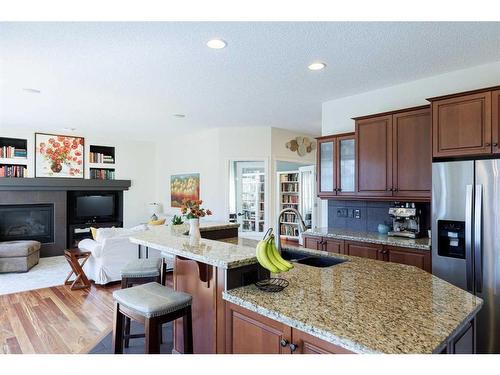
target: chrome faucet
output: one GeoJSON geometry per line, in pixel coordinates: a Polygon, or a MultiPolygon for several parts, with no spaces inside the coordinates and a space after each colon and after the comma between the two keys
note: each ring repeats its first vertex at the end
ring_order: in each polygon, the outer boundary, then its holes
{"type": "Polygon", "coordinates": [[[301,215],[297,209],[293,208],[284,208],[279,214],[277,218],[276,231],[277,248],[281,253],[281,223],[280,223],[282,215],[287,212],[292,212],[296,214],[298,221],[298,226],[299,238],[307,229],[307,228],[302,216],[301,215]]]}

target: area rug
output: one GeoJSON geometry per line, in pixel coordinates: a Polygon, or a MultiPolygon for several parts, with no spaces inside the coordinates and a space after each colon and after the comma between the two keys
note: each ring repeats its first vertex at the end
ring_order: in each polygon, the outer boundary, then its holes
{"type": "Polygon", "coordinates": [[[63,255],[54,257],[41,258],[38,265],[32,268],[29,272],[23,273],[16,273],[0,274],[0,295],[7,294],[53,286],[62,285],[67,275],[70,271],[70,268],[63,255]]]}
{"type": "MultiPolygon", "coordinates": [[[[163,325],[162,335],[163,339],[163,342],[160,347],[160,354],[172,354],[173,345],[172,338],[172,322],[163,325]]],[[[100,341],[88,354],[113,354],[112,343],[112,331],[100,341]]],[[[129,348],[124,348],[124,354],[144,354],[144,338],[130,339],[129,348]]],[[[131,334],[144,333],[144,326],[132,320],[131,325],[131,334]]]]}

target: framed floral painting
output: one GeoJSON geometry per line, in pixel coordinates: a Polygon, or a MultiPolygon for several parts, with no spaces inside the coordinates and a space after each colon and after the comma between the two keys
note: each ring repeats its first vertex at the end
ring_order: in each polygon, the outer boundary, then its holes
{"type": "Polygon", "coordinates": [[[183,200],[199,200],[200,192],[200,174],[196,173],[191,174],[171,175],[171,207],[182,207],[183,203],[183,200]]]}
{"type": "Polygon", "coordinates": [[[35,177],[54,177],[77,178],[84,178],[84,138],[80,137],[39,133],[35,133],[35,177]]]}

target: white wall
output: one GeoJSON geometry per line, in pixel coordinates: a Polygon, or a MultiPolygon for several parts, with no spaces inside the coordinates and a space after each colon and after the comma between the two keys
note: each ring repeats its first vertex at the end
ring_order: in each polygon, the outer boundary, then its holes
{"type": "Polygon", "coordinates": [[[498,85],[500,84],[500,61],[493,63],[451,72],[397,85],[325,102],[322,106],[322,135],[326,135],[354,131],[354,121],[350,119],[354,117],[427,104],[426,98],[498,85]]]}
{"type": "MultiPolygon", "coordinates": [[[[355,95],[324,102],[322,106],[322,135],[326,135],[354,131],[355,126],[352,117],[372,114],[415,106],[429,104],[426,98],[498,85],[500,84],[500,61],[465,69],[451,72],[401,84],[355,95]]],[[[322,202],[321,226],[327,226],[327,200],[322,202]]]]}
{"type": "Polygon", "coordinates": [[[274,162],[277,158],[289,161],[298,161],[310,164],[315,163],[315,154],[310,154],[305,157],[300,157],[286,148],[285,143],[291,139],[302,134],[280,129],[268,127],[232,127],[206,130],[193,133],[173,136],[159,142],[156,148],[156,155],[158,172],[156,181],[157,201],[162,203],[165,213],[169,215],[179,214],[179,209],[170,207],[170,178],[171,174],[200,173],[200,197],[204,202],[204,206],[211,209],[214,214],[210,219],[226,221],[229,205],[228,195],[229,169],[229,160],[263,160],[268,167],[266,178],[267,184],[266,196],[272,198],[268,200],[266,221],[268,225],[274,225],[275,189],[275,169],[274,162]],[[191,151],[194,147],[198,147],[198,151],[191,151]]]}
{"type": "MultiPolygon", "coordinates": [[[[132,184],[129,191],[124,192],[124,226],[128,227],[147,221],[149,216],[147,207],[147,203],[154,201],[156,196],[155,191],[155,177],[156,171],[155,144],[151,142],[134,141],[117,137],[112,139],[106,138],[103,139],[90,134],[75,133],[75,135],[85,137],[85,162],[89,160],[89,144],[115,146],[116,170],[116,179],[130,179],[132,184]]],[[[29,131],[0,127],[0,136],[28,139],[28,177],[34,177],[34,134],[37,130],[29,131]]],[[[85,173],[85,179],[89,176],[89,170],[86,166],[85,173]]]]}

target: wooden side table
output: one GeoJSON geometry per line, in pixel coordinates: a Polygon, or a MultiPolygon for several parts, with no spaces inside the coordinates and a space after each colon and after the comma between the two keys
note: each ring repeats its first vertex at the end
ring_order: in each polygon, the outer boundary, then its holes
{"type": "Polygon", "coordinates": [[[70,290],[76,290],[88,288],[92,285],[86,276],[82,268],[92,253],[88,251],[82,251],[78,249],[68,249],[64,251],[64,255],[72,270],[68,275],[64,283],[66,285],[71,284],[70,290]],[[71,281],[70,279],[73,274],[75,274],[75,280],[71,281]]]}

